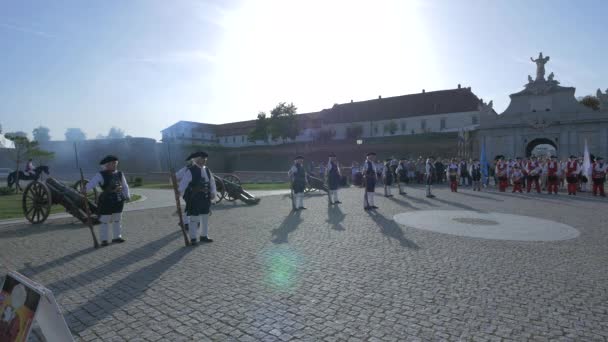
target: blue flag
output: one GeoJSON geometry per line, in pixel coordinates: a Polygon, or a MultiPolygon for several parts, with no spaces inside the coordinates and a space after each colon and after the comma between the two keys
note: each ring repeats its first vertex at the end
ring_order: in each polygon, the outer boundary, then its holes
{"type": "Polygon", "coordinates": [[[488,178],[488,171],[489,173],[488,166],[489,168],[488,162],[486,156],[485,145],[485,141],[482,145],[480,159],[481,172],[483,176],[483,184],[488,184],[486,182],[488,178]]]}

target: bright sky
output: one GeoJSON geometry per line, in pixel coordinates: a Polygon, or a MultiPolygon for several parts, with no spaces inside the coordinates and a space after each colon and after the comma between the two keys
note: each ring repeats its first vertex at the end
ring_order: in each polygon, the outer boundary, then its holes
{"type": "Polygon", "coordinates": [[[528,59],[541,51],[552,58],[546,67],[563,86],[577,86],[577,96],[594,94],[597,88],[608,89],[608,50],[605,43],[608,39],[608,1],[530,0],[419,0],[362,0],[210,0],[141,0],[65,1],[1,0],[0,8],[0,122],[5,132],[20,130],[30,133],[38,125],[49,126],[53,140],[63,140],[66,127],[81,127],[90,139],[108,132],[111,126],[121,127],[128,135],[160,138],[160,130],[180,120],[218,123],[254,119],[259,111],[268,111],[280,101],[293,102],[301,113],[320,110],[339,103],[420,92],[454,88],[460,83],[485,100],[494,100],[495,109],[500,112],[508,106],[509,94],[521,90],[529,74],[534,77],[535,65],[528,59]]]}

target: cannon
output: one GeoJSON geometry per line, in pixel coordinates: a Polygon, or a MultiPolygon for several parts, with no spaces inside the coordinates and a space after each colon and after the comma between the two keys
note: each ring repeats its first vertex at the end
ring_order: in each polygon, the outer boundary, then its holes
{"type": "Polygon", "coordinates": [[[328,187],[322,179],[312,176],[308,175],[307,178],[307,184],[305,190],[305,192],[309,192],[313,191],[320,190],[324,191],[328,193],[329,191],[328,187]]]}
{"type": "MultiPolygon", "coordinates": [[[[22,206],[25,218],[30,222],[34,224],[39,224],[45,221],[49,217],[51,206],[55,204],[62,205],[66,210],[70,214],[85,224],[87,223],[87,216],[82,193],[71,187],[65,185],[56,179],[50,177],[43,181],[32,181],[24,190],[22,201],[22,206]]],[[[91,220],[93,224],[100,224],[97,212],[97,205],[94,198],[95,194],[91,193],[86,196],[91,213],[91,220]]]]}
{"type": "Polygon", "coordinates": [[[233,175],[227,175],[221,178],[214,174],[214,178],[216,185],[217,193],[216,204],[222,201],[222,199],[226,199],[228,201],[235,201],[238,199],[249,205],[258,204],[261,199],[256,197],[244,190],[238,177],[233,175]]]}

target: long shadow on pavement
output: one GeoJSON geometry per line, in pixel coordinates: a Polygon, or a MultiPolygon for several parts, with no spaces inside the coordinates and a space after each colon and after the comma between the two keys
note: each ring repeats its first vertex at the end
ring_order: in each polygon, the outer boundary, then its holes
{"type": "Polygon", "coordinates": [[[346,215],[343,213],[338,205],[334,205],[332,206],[328,206],[328,219],[325,221],[330,224],[332,229],[339,231],[344,231],[345,229],[342,223],[346,215]]]}
{"type": "Polygon", "coordinates": [[[461,203],[449,201],[436,197],[432,200],[442,203],[459,208],[466,210],[468,210],[478,212],[485,212],[485,211],[466,205],[461,203]]]}
{"type": "Polygon", "coordinates": [[[92,247],[75,252],[71,253],[62,257],[56,259],[36,266],[31,266],[30,262],[25,263],[25,267],[21,268],[18,272],[29,277],[32,277],[37,274],[45,271],[52,268],[59,266],[76,259],[79,257],[95,251],[96,249],[92,247]]]}
{"type": "Polygon", "coordinates": [[[478,198],[486,200],[490,200],[500,202],[504,202],[504,200],[488,196],[482,196],[480,195],[467,192],[459,191],[458,194],[466,196],[478,198]]]}
{"type": "Polygon", "coordinates": [[[272,242],[276,244],[287,243],[289,234],[295,231],[303,220],[301,217],[301,211],[292,211],[283,221],[279,226],[272,231],[272,242]]]}
{"type": "Polygon", "coordinates": [[[438,205],[427,200],[426,200],[412,196],[408,196],[407,198],[412,201],[421,204],[423,204],[434,207],[437,207],[438,205]]]}
{"type": "MultiPolygon", "coordinates": [[[[93,282],[101,279],[142,260],[152,257],[160,249],[172,241],[182,237],[181,232],[174,231],[157,240],[151,242],[132,250],[126,254],[122,255],[118,255],[115,259],[107,261],[100,267],[94,268],[79,274],[63,279],[47,285],[56,295],[65,291],[81,287],[93,282]]],[[[103,248],[113,248],[111,245],[103,248]]]]}
{"type": "Polygon", "coordinates": [[[156,280],[173,265],[177,263],[195,248],[179,248],[155,262],[136,271],[121,279],[92,298],[78,307],[71,311],[70,315],[75,315],[77,320],[83,323],[84,327],[72,330],[77,333],[82,331],[109,316],[115,311],[126,305],[143,294],[152,282],[156,280]],[[96,307],[101,306],[103,310],[92,315],[86,315],[86,317],[79,317],[78,312],[84,310],[91,306],[96,307]],[[112,306],[107,305],[108,302],[112,303],[112,306]],[[114,300],[118,297],[121,300],[114,300]],[[128,292],[124,291],[128,288],[128,292]]]}
{"type": "Polygon", "coordinates": [[[414,210],[420,210],[419,208],[414,206],[410,203],[404,200],[403,198],[411,198],[409,197],[390,197],[388,199],[399,204],[403,206],[408,207],[414,210]]]}
{"type": "Polygon", "coordinates": [[[69,230],[86,229],[82,223],[78,222],[77,224],[66,222],[62,222],[58,224],[35,224],[37,225],[26,223],[13,225],[9,225],[3,226],[0,230],[0,238],[21,237],[47,233],[57,231],[65,230],[69,230]]]}
{"type": "Polygon", "coordinates": [[[386,236],[393,239],[397,240],[401,246],[417,250],[421,248],[415,243],[405,237],[400,225],[393,220],[387,218],[381,214],[375,211],[367,211],[368,214],[380,229],[381,233],[386,236]]]}

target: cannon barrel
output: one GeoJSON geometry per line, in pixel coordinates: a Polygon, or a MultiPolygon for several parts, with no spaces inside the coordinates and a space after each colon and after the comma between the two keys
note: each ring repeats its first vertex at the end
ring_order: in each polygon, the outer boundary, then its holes
{"type": "MultiPolygon", "coordinates": [[[[45,182],[51,193],[53,203],[62,205],[69,213],[85,224],[87,221],[87,216],[84,205],[83,195],[74,189],[65,185],[50,176],[45,182]]],[[[99,221],[96,215],[97,211],[97,205],[92,201],[87,199],[89,207],[91,211],[93,224],[99,224],[99,221]]]]}
{"type": "Polygon", "coordinates": [[[324,181],[318,178],[312,176],[308,176],[308,182],[310,186],[311,187],[316,189],[326,191],[324,192],[329,192],[329,190],[324,181]]]}
{"type": "Polygon", "coordinates": [[[233,198],[237,198],[249,205],[256,204],[260,202],[260,198],[257,198],[243,189],[242,186],[226,179],[221,180],[225,187],[226,192],[233,198]]]}

